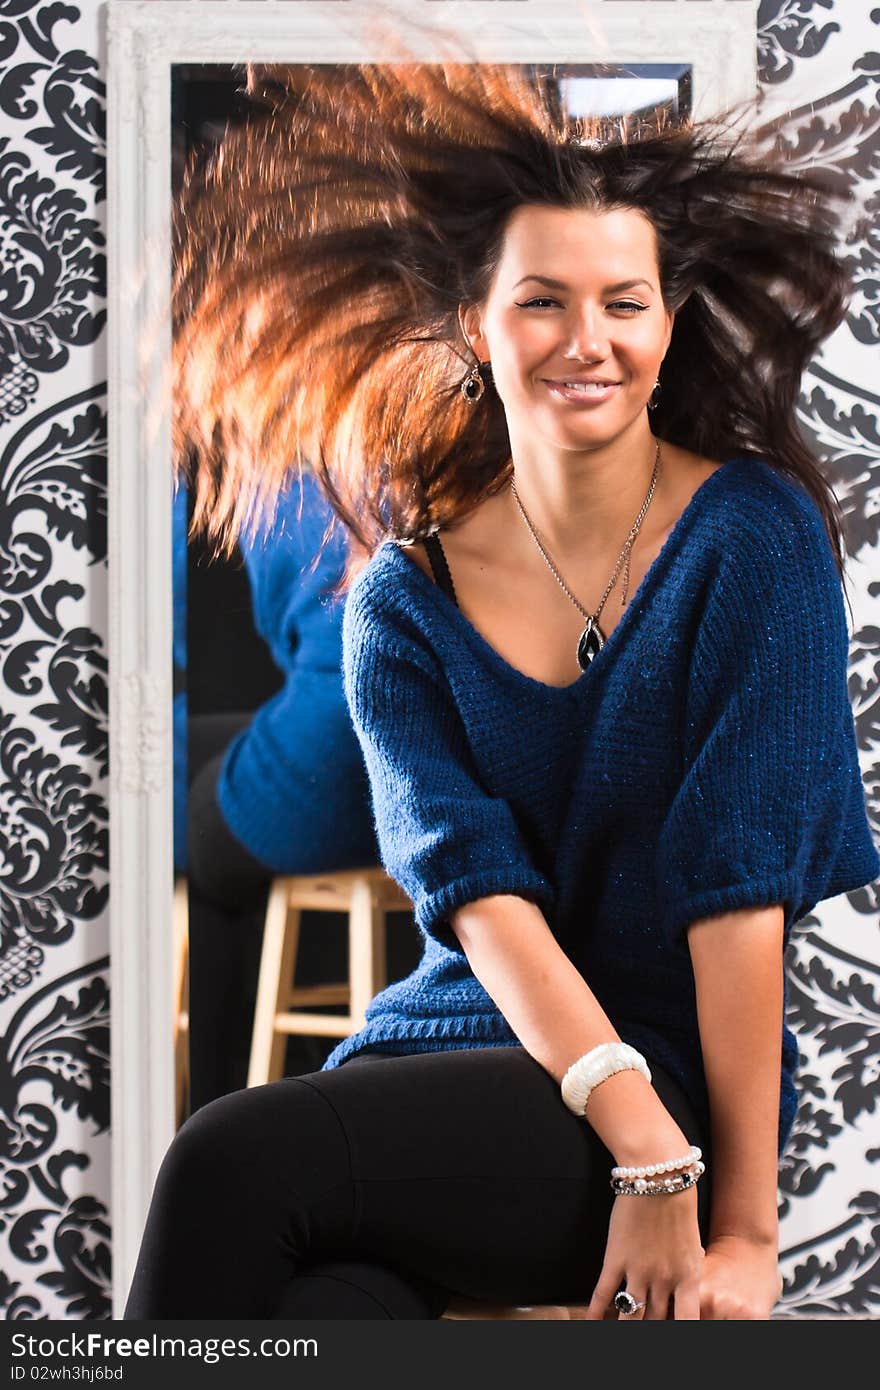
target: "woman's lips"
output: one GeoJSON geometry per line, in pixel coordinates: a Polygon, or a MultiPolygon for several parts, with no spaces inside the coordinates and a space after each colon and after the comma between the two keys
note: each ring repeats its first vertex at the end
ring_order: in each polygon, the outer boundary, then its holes
{"type": "Polygon", "coordinates": [[[609,399],[620,387],[620,383],[612,383],[601,385],[594,385],[586,383],[577,386],[549,380],[544,382],[551,394],[560,399],[582,406],[599,404],[609,399]]]}

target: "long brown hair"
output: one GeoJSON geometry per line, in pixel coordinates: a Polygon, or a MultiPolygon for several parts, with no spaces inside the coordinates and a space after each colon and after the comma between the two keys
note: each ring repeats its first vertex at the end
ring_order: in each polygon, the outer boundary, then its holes
{"type": "Polygon", "coordinates": [[[458,307],[486,296],[510,214],[520,205],[638,209],[656,228],[663,302],[677,313],[652,426],[657,436],[708,457],[758,456],[804,485],[822,513],[841,576],[844,551],[839,503],[798,430],[795,411],[802,371],[845,313],[847,281],[834,249],[841,236],[841,201],[819,172],[791,174],[773,157],[771,128],[749,132],[739,113],[715,121],[569,118],[554,74],[510,65],[409,63],[338,68],[261,66],[248,69],[256,117],[228,133],[208,159],[190,161],[175,212],[174,345],[174,440],[177,462],[194,459],[196,523],[227,550],[244,527],[257,527],[293,469],[306,466],[318,474],[335,510],[367,553],[388,536],[413,538],[458,519],[504,483],[512,466],[503,404],[491,387],[473,408],[459,390],[474,361],[459,326],[458,307]]]}

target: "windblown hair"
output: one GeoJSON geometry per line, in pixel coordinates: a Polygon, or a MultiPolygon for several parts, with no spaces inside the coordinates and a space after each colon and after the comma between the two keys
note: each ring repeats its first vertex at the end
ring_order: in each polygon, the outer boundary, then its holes
{"type": "Polygon", "coordinates": [[[418,537],[455,521],[504,484],[512,466],[503,404],[491,385],[475,407],[459,391],[474,360],[459,326],[458,305],[482,300],[489,288],[509,217],[521,205],[642,211],[656,231],[663,300],[676,317],[651,427],[659,437],[711,458],[756,455],[802,483],[820,508],[841,576],[844,552],[839,504],[797,428],[795,412],[802,370],[845,313],[847,281],[834,250],[841,228],[840,198],[819,174],[787,173],[765,138],[736,129],[735,119],[682,123],[661,113],[657,118],[574,119],[565,113],[554,74],[505,65],[411,63],[340,68],[261,66],[248,69],[248,89],[258,114],[242,127],[230,129],[208,159],[190,161],[175,212],[175,276],[173,288],[174,446],[179,468],[193,467],[196,486],[194,523],[228,551],[243,529],[256,529],[293,473],[302,466],[317,473],[336,512],[367,553],[387,537],[418,537]]]}

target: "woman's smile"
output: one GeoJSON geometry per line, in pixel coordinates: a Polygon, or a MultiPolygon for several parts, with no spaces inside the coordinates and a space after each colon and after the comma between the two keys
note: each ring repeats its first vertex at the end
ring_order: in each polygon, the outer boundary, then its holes
{"type": "Polygon", "coordinates": [[[545,379],[542,384],[547,387],[551,395],[560,400],[582,407],[594,407],[610,399],[618,393],[622,383],[613,381],[597,381],[572,379],[545,379]]]}

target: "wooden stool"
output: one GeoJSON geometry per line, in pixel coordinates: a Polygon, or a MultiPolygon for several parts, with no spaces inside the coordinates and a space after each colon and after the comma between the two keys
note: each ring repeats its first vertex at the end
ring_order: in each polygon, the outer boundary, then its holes
{"type": "Polygon", "coordinates": [[[391,911],[411,911],[411,902],[381,867],[320,875],[278,877],[273,881],[267,902],[247,1085],[254,1086],[283,1077],[287,1036],[293,1034],[343,1038],[363,1027],[367,1003],[386,985],[386,916],[391,911]],[[348,914],[348,982],[295,987],[295,978],[301,914],[304,909],[348,914]],[[347,1013],[330,1015],[304,1011],[311,1006],[347,1004],[347,1013]]]}
{"type": "Polygon", "coordinates": [[[551,1305],[515,1306],[495,1305],[465,1298],[452,1299],[441,1319],[458,1320],[586,1320],[587,1309],[585,1305],[551,1305]]]}

